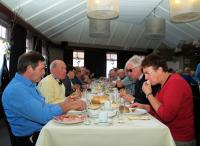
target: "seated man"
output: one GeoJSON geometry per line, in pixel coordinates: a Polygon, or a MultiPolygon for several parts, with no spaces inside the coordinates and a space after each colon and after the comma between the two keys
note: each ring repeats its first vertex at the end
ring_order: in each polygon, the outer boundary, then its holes
{"type": "Polygon", "coordinates": [[[65,63],[61,60],[54,60],[50,65],[50,72],[51,74],[47,76],[40,81],[38,85],[38,88],[41,94],[45,97],[45,101],[48,103],[53,103],[53,104],[61,102],[65,100],[65,87],[61,80],[65,79],[66,73],[66,67],[65,63]]]}
{"type": "Polygon", "coordinates": [[[63,80],[62,81],[65,87],[65,95],[66,97],[73,93],[74,92],[73,85],[72,81],[70,80],[74,79],[75,73],[75,68],[73,66],[69,65],[67,65],[67,74],[65,79],[63,80]]]}
{"type": "MultiPolygon", "coordinates": [[[[145,77],[142,71],[141,63],[142,63],[143,58],[142,58],[139,56],[135,55],[129,59],[126,64],[125,67],[127,71],[126,71],[128,76],[132,78],[134,80],[136,80],[135,85],[135,92],[134,96],[129,96],[131,95],[126,94],[126,92],[121,92],[120,95],[122,97],[127,101],[132,102],[130,103],[136,102],[145,104],[149,104],[148,98],[147,100],[145,93],[142,90],[142,86],[145,81],[145,77]]],[[[153,86],[152,89],[153,90],[152,92],[154,96],[159,89],[160,87],[160,85],[155,85],[157,86],[153,86]]]]}
{"type": "Polygon", "coordinates": [[[8,85],[5,89],[2,96],[2,101],[5,113],[11,129],[13,137],[13,143],[17,146],[34,146],[38,136],[39,132],[44,125],[50,120],[54,117],[67,112],[72,109],[83,110],[86,106],[84,102],[80,100],[67,100],[63,102],[56,104],[49,104],[45,102],[44,97],[41,96],[37,90],[36,83],[40,81],[41,77],[45,74],[45,60],[42,55],[36,52],[30,52],[19,56],[18,63],[17,67],[18,71],[15,76],[8,85]],[[30,140],[32,137],[32,141],[30,140]]]}
{"type": "Polygon", "coordinates": [[[122,80],[118,80],[116,83],[116,87],[119,89],[125,88],[126,93],[130,95],[134,95],[135,93],[135,81],[133,80],[134,79],[129,76],[127,76],[122,80]]]}

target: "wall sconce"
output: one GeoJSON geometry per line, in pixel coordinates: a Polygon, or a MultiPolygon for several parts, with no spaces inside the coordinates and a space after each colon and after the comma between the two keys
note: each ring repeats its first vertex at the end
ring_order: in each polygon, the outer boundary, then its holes
{"type": "Polygon", "coordinates": [[[114,19],[118,17],[119,15],[119,0],[87,0],[87,14],[88,18],[97,19],[114,19]]]}
{"type": "Polygon", "coordinates": [[[170,15],[171,21],[176,22],[188,22],[200,19],[200,0],[169,0],[169,5],[170,15]]]}

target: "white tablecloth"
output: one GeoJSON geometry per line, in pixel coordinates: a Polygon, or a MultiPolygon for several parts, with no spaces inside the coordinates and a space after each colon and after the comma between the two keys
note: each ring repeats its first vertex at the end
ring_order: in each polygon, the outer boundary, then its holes
{"type": "Polygon", "coordinates": [[[152,118],[149,120],[130,120],[126,119],[124,123],[118,123],[118,119],[113,119],[113,124],[105,126],[106,125],[98,125],[93,123],[89,125],[86,125],[83,123],[72,125],[68,125],[56,123],[52,120],[44,126],[40,133],[37,141],[36,146],[175,146],[173,139],[169,130],[166,126],[161,123],[151,116],[149,115],[152,118]]]}

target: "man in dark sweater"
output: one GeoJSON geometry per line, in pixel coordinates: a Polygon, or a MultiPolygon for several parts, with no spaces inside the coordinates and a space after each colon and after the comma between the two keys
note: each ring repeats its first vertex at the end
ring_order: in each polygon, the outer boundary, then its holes
{"type": "MultiPolygon", "coordinates": [[[[120,96],[131,103],[136,102],[144,104],[149,104],[149,102],[146,97],[146,96],[142,90],[142,86],[145,81],[145,77],[142,72],[142,68],[141,65],[143,58],[140,56],[134,55],[128,60],[125,66],[125,67],[127,74],[135,80],[136,80],[135,87],[135,94],[133,95],[129,95],[125,93],[124,92],[120,93],[120,96]]],[[[160,86],[158,85],[152,87],[152,93],[155,95],[158,90],[159,90],[160,86]]]]}

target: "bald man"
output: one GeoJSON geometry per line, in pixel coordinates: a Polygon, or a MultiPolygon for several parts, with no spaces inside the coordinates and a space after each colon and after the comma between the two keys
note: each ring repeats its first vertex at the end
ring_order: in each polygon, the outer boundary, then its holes
{"type": "Polygon", "coordinates": [[[65,79],[66,75],[66,64],[61,60],[54,60],[50,65],[50,72],[51,74],[47,76],[40,81],[38,85],[38,88],[41,93],[45,98],[45,102],[55,104],[61,102],[65,100],[65,87],[61,80],[65,79]]]}

